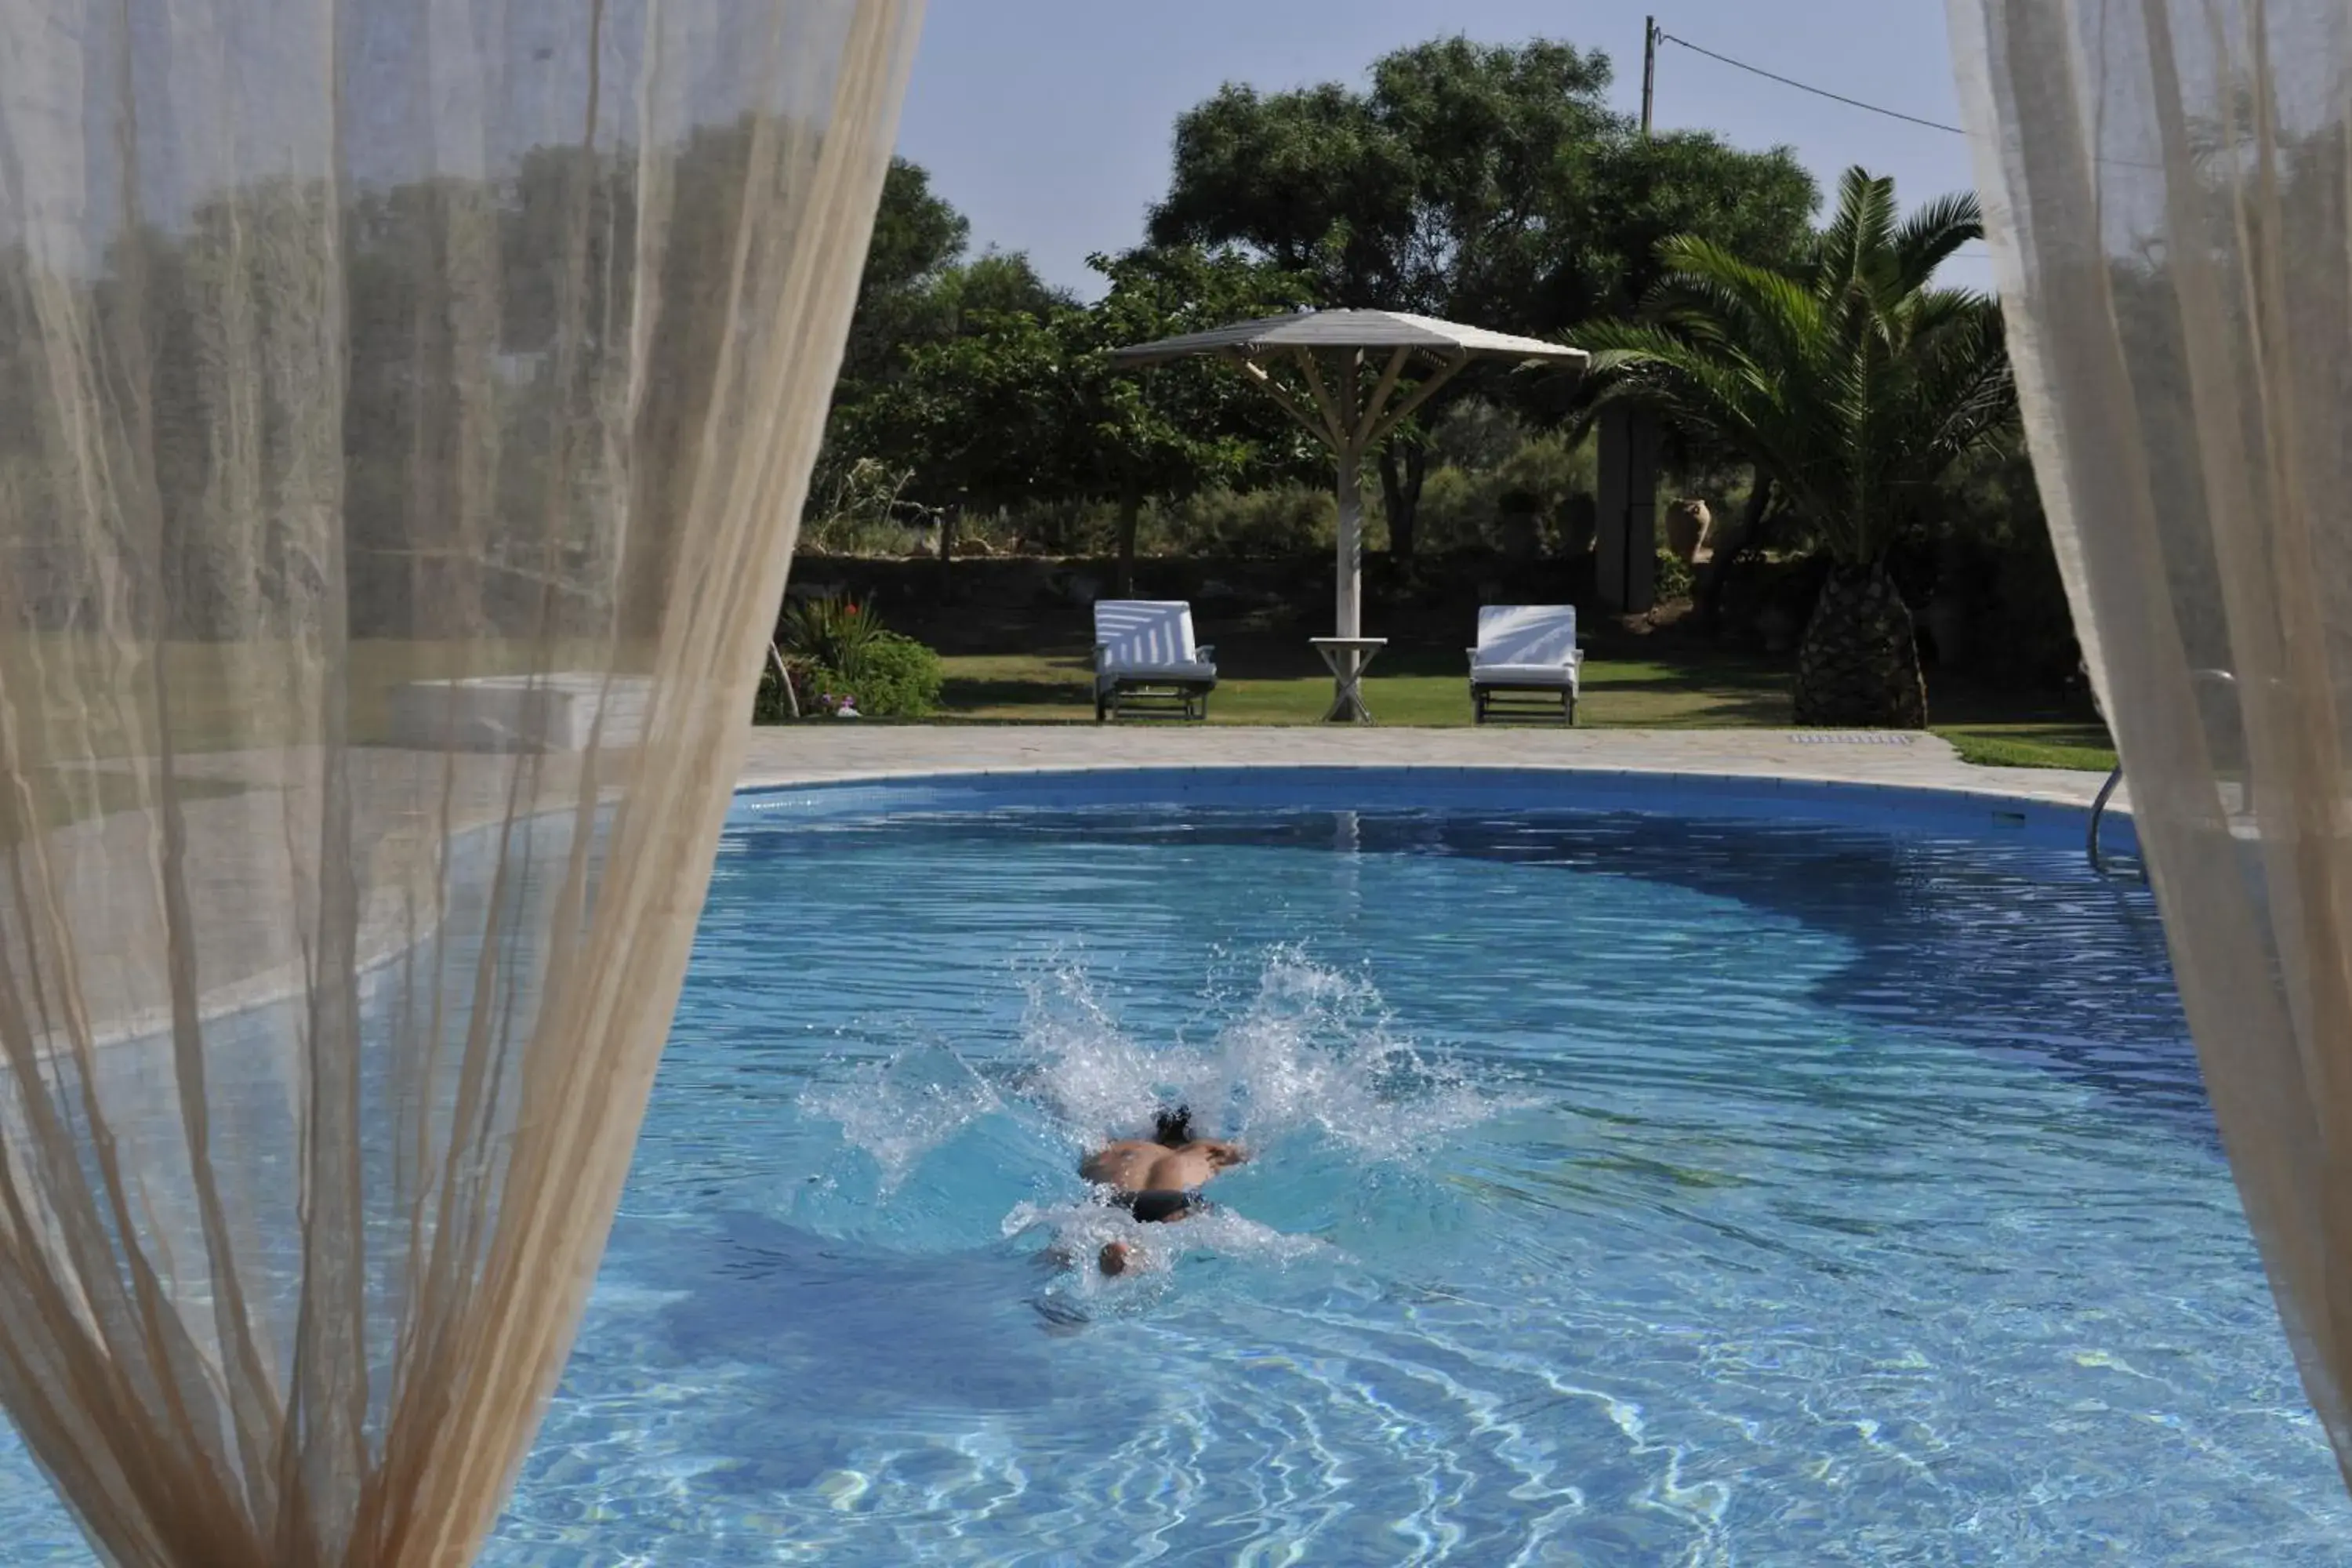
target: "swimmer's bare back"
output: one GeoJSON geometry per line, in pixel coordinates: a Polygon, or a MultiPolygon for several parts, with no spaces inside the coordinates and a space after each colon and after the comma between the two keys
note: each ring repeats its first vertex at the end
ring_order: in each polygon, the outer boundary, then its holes
{"type": "Polygon", "coordinates": [[[1125,1192],[1161,1190],[1190,1191],[1202,1186],[1221,1170],[1246,1161],[1247,1152],[1236,1144],[1202,1139],[1174,1149],[1151,1142],[1129,1140],[1113,1142],[1086,1157],[1078,1171],[1085,1180],[1125,1192]]]}
{"type": "Polygon", "coordinates": [[[1087,1155],[1079,1165],[1079,1174],[1087,1181],[1124,1190],[1142,1190],[1147,1184],[1143,1179],[1158,1160],[1174,1152],[1159,1143],[1139,1140],[1126,1140],[1112,1142],[1087,1155]]]}

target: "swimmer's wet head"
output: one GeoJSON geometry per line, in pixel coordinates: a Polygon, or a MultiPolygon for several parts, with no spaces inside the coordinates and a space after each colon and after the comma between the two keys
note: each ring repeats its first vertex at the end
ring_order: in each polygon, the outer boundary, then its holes
{"type": "Polygon", "coordinates": [[[1180,1104],[1172,1109],[1162,1109],[1156,1115],[1154,1141],[1166,1147],[1180,1148],[1193,1141],[1189,1107],[1180,1104]]]}

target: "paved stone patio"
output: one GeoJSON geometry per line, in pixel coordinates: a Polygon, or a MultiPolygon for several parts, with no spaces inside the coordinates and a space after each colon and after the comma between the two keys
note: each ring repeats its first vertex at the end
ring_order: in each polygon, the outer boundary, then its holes
{"type": "Polygon", "coordinates": [[[1462,768],[1503,767],[1745,776],[1995,794],[2056,805],[2088,806],[2105,778],[2096,773],[1971,766],[1936,736],[1741,730],[1685,731],[1150,726],[900,725],[845,721],[756,728],[738,784],[747,787],[933,774],[1154,767],[1334,766],[1462,768]]]}

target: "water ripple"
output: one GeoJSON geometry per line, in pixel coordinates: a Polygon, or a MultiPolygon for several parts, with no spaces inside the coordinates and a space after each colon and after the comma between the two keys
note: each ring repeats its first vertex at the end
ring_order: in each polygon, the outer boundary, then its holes
{"type": "Polygon", "coordinates": [[[2072,854],[1802,826],[1561,815],[1316,814],[1100,810],[756,826],[730,837],[630,1189],[580,1349],[488,1563],[2352,1563],[2352,1512],[2295,1380],[2218,1147],[2145,893],[2082,874],[2072,854]],[[1232,1214],[1132,1286],[1060,1268],[1040,1251],[1115,1233],[1070,1172],[1077,1145],[1131,1124],[1171,1093],[1259,1152],[1213,1190],[1232,1214]]]}
{"type": "Polygon", "coordinates": [[[1347,837],[1317,814],[1030,813],[750,830],[726,859],[590,1328],[490,1562],[996,1562],[1685,1563],[2351,1562],[2341,1489],[2281,1343],[2185,1042],[2151,907],[2053,852],[1796,827],[1623,817],[1359,816],[1347,837]],[[1248,1221],[1132,1290],[1053,1271],[1008,1214],[1089,1226],[1070,1154],[1175,1091],[1262,1148],[1217,1194],[1248,1221]]]}

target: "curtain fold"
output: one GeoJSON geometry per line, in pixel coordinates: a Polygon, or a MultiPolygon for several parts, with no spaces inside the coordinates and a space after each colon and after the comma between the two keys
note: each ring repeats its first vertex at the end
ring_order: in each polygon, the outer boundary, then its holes
{"type": "Polygon", "coordinates": [[[110,1563],[457,1564],[488,1535],[554,1385],[604,1244],[686,963],[843,343],[921,9],[908,0],[24,0],[0,9],[0,1403],[110,1563]]]}
{"type": "Polygon", "coordinates": [[[2352,692],[2352,18],[2336,0],[1948,0],[1955,50],[2036,468],[2087,664],[2118,742],[2176,972],[2234,1173],[2313,1405],[2352,1476],[2352,805],[2346,752],[2352,692]]]}

